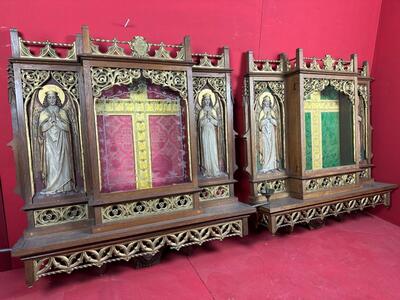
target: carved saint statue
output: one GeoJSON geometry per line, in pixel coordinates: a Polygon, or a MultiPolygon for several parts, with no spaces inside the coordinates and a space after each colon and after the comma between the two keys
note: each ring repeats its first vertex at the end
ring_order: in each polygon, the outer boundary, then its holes
{"type": "Polygon", "coordinates": [[[41,193],[44,194],[52,194],[71,191],[75,188],[73,168],[73,158],[71,140],[71,128],[69,119],[66,111],[61,107],[62,105],[59,95],[60,91],[52,90],[48,90],[45,94],[43,104],[44,108],[40,114],[39,119],[39,142],[41,146],[41,163],[42,177],[45,187],[41,193]]]}
{"type": "Polygon", "coordinates": [[[266,172],[274,170],[278,168],[277,153],[276,137],[277,133],[277,121],[272,114],[272,95],[268,94],[262,99],[262,111],[263,115],[260,119],[259,126],[260,133],[259,137],[260,153],[259,151],[261,167],[261,172],[266,172]]]}
{"type": "Polygon", "coordinates": [[[219,123],[214,108],[213,110],[211,95],[209,94],[204,94],[202,98],[201,104],[201,108],[199,112],[199,129],[200,133],[201,163],[201,167],[204,176],[209,177],[215,177],[221,175],[221,171],[219,165],[218,151],[217,136],[217,130],[219,123]]]}

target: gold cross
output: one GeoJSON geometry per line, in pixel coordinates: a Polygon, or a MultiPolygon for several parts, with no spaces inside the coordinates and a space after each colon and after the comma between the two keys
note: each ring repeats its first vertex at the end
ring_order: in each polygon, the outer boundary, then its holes
{"type": "Polygon", "coordinates": [[[133,137],[135,153],[134,154],[136,181],[137,189],[144,189],[152,187],[151,145],[149,123],[149,115],[179,115],[181,112],[179,100],[163,99],[151,99],[147,97],[147,86],[143,85],[143,89],[138,92],[131,92],[129,99],[110,99],[105,100],[100,99],[96,104],[96,115],[124,115],[131,116],[132,120],[133,137]]]}
{"type": "Polygon", "coordinates": [[[339,100],[321,100],[320,92],[313,92],[310,96],[310,100],[305,100],[304,105],[304,112],[310,112],[311,116],[311,128],[312,158],[313,169],[320,169],[323,167],[322,146],[322,129],[321,112],[339,112],[339,100]]]}

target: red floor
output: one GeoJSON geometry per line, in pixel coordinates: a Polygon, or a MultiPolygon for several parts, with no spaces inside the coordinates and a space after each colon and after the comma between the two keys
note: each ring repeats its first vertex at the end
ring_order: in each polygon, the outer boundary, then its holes
{"type": "Polygon", "coordinates": [[[41,279],[31,289],[25,288],[22,269],[0,273],[0,299],[159,299],[400,299],[400,227],[394,225],[372,216],[359,214],[339,223],[330,219],[323,228],[311,231],[304,228],[297,228],[292,235],[273,237],[265,231],[251,235],[243,239],[229,239],[223,242],[214,242],[195,249],[190,258],[180,253],[168,253],[163,259],[161,264],[146,269],[134,270],[127,262],[111,264],[105,274],[101,276],[95,274],[94,270],[77,271],[69,275],[60,275],[41,279]]]}

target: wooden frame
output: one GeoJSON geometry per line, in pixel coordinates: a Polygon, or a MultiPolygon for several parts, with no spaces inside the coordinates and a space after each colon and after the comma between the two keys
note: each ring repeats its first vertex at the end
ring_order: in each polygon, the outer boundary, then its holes
{"type": "Polygon", "coordinates": [[[390,206],[390,193],[397,185],[374,182],[371,176],[371,131],[369,107],[370,103],[369,89],[371,80],[368,71],[368,64],[364,62],[362,68],[358,68],[356,54],[351,55],[350,60],[334,59],[328,55],[321,59],[313,57],[304,57],[302,48],[297,50],[295,59],[287,59],[286,54],[281,54],[278,60],[255,60],[251,51],[247,53],[247,71],[244,90],[245,116],[247,128],[244,136],[238,137],[247,141],[247,152],[248,162],[245,169],[250,175],[251,190],[249,203],[258,208],[258,223],[267,226],[274,235],[279,228],[288,227],[292,229],[294,225],[301,223],[309,224],[316,219],[321,220],[328,216],[338,216],[343,213],[381,205],[390,206]],[[306,91],[321,91],[330,84],[334,89],[347,95],[352,102],[353,150],[354,164],[313,170],[306,170],[304,102],[306,91]],[[256,138],[257,125],[253,109],[256,99],[255,82],[269,82],[282,81],[285,87],[285,113],[284,127],[288,129],[284,133],[282,143],[286,144],[285,158],[287,159],[285,172],[275,171],[266,175],[257,173],[256,162],[257,151],[256,138]],[[364,104],[363,127],[365,131],[365,145],[366,157],[360,162],[360,129],[358,125],[358,106],[364,104]],[[261,189],[269,189],[269,195],[263,194],[261,189]]]}
{"type": "MultiPolygon", "coordinates": [[[[16,161],[19,193],[26,202],[24,209],[28,216],[28,227],[24,235],[13,248],[13,255],[21,258],[25,264],[27,285],[31,285],[44,274],[49,275],[70,271],[83,267],[52,265],[46,263],[59,258],[63,260],[73,253],[81,253],[106,247],[115,252],[120,243],[152,243],[161,239],[163,243],[151,250],[125,256],[125,260],[142,255],[153,255],[167,247],[179,250],[183,246],[197,244],[216,239],[220,240],[232,236],[243,236],[247,234],[247,218],[255,211],[252,207],[239,203],[233,195],[233,181],[234,161],[232,111],[230,84],[229,53],[226,47],[223,56],[224,64],[216,67],[203,62],[193,62],[190,46],[190,38],[186,37],[181,45],[170,45],[149,43],[142,37],[135,37],[130,41],[107,40],[90,37],[88,27],[84,26],[73,43],[34,42],[22,39],[16,30],[11,30],[12,54],[10,61],[9,88],[14,137],[12,144],[16,161]],[[175,88],[180,94],[184,93],[186,101],[189,158],[191,174],[189,182],[166,186],[122,192],[105,193],[100,190],[93,87],[91,67],[96,68],[139,70],[149,76],[150,72],[182,77],[159,83],[175,88]],[[23,106],[26,100],[27,79],[21,77],[22,70],[58,72],[77,78],[72,89],[79,103],[79,113],[82,168],[85,183],[83,193],[71,190],[66,193],[52,193],[40,201],[35,198],[36,191],[32,190],[30,158],[32,151],[28,145],[26,128],[34,126],[23,106]],[[228,175],[222,179],[198,180],[197,133],[193,97],[193,72],[198,76],[210,76],[216,78],[224,78],[227,103],[226,120],[227,131],[228,175]],[[199,201],[203,192],[210,187],[223,187],[224,194],[213,201],[199,201]],[[31,49],[39,46],[39,55],[31,49]]],[[[53,75],[49,74],[29,83],[36,92],[29,94],[38,101],[39,92],[53,75]]],[[[87,266],[103,264],[87,262],[87,266]]],[[[138,77],[127,77],[129,82],[138,77]]],[[[164,80],[157,77],[150,80],[164,80]]],[[[129,76],[136,76],[133,71],[129,76]]],[[[111,261],[118,260],[115,256],[111,261]]]]}

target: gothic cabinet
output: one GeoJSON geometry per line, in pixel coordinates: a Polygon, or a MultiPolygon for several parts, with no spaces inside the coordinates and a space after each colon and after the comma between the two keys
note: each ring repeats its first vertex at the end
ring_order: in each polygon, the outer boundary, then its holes
{"type": "Polygon", "coordinates": [[[248,160],[246,169],[250,176],[251,193],[249,203],[258,208],[258,223],[267,226],[273,234],[280,228],[293,229],[294,225],[301,223],[312,224],[329,216],[339,216],[344,213],[380,205],[390,206],[390,193],[397,185],[375,182],[371,177],[371,159],[370,84],[371,80],[366,62],[358,69],[356,55],[352,55],[350,60],[335,59],[328,55],[321,59],[313,57],[304,57],[302,49],[298,49],[295,59],[288,60],[285,54],[281,54],[278,60],[255,60],[251,51],[247,55],[247,72],[244,83],[244,99],[247,128],[244,137],[247,144],[247,154],[248,160]]]}
{"type": "Polygon", "coordinates": [[[18,191],[26,203],[24,207],[28,217],[28,226],[24,235],[13,248],[13,254],[24,261],[28,286],[41,277],[93,266],[99,267],[108,262],[155,255],[166,247],[178,250],[188,245],[200,245],[206,241],[247,234],[247,220],[254,208],[238,202],[233,196],[233,178],[232,105],[230,91],[229,53],[227,48],[221,55],[192,55],[188,36],[178,45],[148,43],[143,37],[137,36],[129,41],[110,40],[91,37],[85,25],[75,42],[68,44],[28,41],[21,38],[16,30],[11,30],[12,54],[10,61],[9,86],[14,132],[13,146],[18,177],[18,191]]]}

